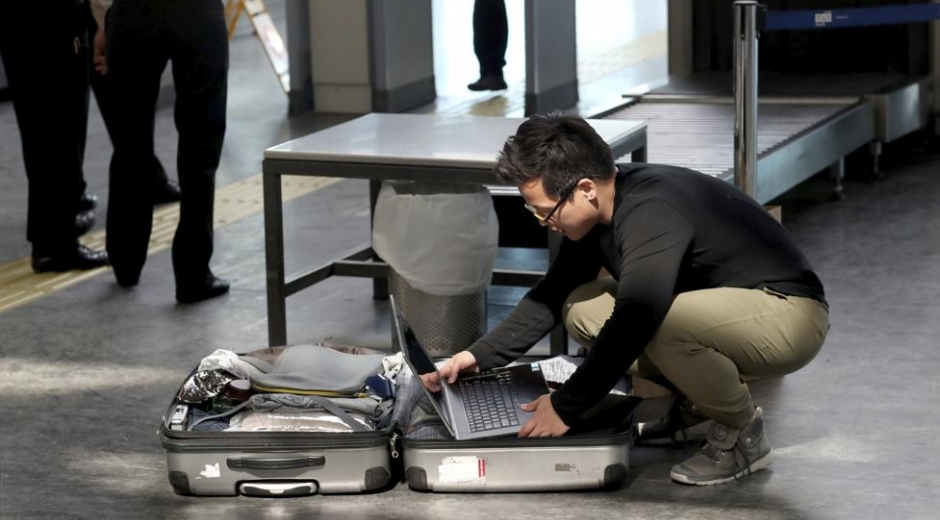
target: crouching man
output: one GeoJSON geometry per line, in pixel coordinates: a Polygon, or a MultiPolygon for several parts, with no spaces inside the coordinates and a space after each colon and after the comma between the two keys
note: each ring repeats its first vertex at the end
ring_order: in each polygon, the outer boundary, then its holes
{"type": "Polygon", "coordinates": [[[522,407],[534,414],[519,434],[524,437],[562,436],[580,414],[599,401],[628,370],[645,377],[663,376],[684,395],[684,414],[671,414],[670,431],[654,430],[652,434],[664,436],[699,434],[705,441],[699,453],[672,468],[671,478],[677,482],[700,485],[720,484],[764,468],[771,462],[771,446],[763,427],[762,409],[755,406],[741,376],[772,377],[790,373],[809,363],[820,350],[829,328],[828,311],[821,282],[787,231],[753,200],[723,181],[681,167],[649,164],[614,164],[611,150],[590,125],[580,118],[555,114],[529,118],[503,146],[495,172],[503,182],[517,185],[533,217],[565,237],[558,255],[543,279],[524,297],[504,322],[441,368],[440,376],[454,382],[458,373],[509,364],[561,323],[590,350],[583,364],[560,389],[522,407]],[[613,276],[597,279],[602,267],[613,276]]]}

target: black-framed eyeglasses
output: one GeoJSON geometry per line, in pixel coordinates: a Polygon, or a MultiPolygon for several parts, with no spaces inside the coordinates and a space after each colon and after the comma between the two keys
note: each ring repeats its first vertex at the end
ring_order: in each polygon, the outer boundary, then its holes
{"type": "Polygon", "coordinates": [[[526,203],[524,206],[528,211],[532,213],[534,217],[543,223],[548,222],[551,218],[567,200],[579,183],[579,181],[577,181],[562,192],[559,200],[553,208],[544,216],[541,215],[536,208],[526,203]]]}

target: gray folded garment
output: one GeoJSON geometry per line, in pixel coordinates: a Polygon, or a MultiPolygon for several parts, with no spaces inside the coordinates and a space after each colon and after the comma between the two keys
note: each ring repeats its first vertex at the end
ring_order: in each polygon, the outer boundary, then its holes
{"type": "Polygon", "coordinates": [[[403,426],[410,424],[412,412],[419,401],[425,394],[408,366],[403,366],[396,378],[396,385],[395,404],[390,421],[403,426]]]}
{"type": "MultiPolygon", "coordinates": [[[[319,401],[308,396],[289,394],[255,394],[249,398],[248,405],[250,409],[258,411],[263,410],[271,411],[283,408],[314,409],[323,409],[319,401]]],[[[377,419],[388,413],[393,405],[392,401],[378,401],[372,398],[332,398],[328,400],[343,410],[351,412],[357,412],[373,419],[377,419]]]]}
{"type": "Polygon", "coordinates": [[[204,416],[192,423],[188,428],[192,430],[201,423],[235,415],[245,409],[255,412],[280,414],[286,416],[296,412],[322,411],[334,415],[354,431],[362,429],[353,422],[362,422],[349,415],[366,416],[372,423],[367,429],[382,428],[388,426],[394,402],[390,400],[378,401],[370,397],[358,398],[328,398],[320,396],[309,396],[271,393],[253,395],[245,402],[220,414],[204,416]]]}
{"type": "Polygon", "coordinates": [[[332,397],[353,396],[363,391],[366,379],[382,370],[384,354],[364,355],[347,354],[319,346],[309,345],[297,345],[285,349],[280,357],[269,372],[252,374],[249,381],[257,391],[284,393],[319,395],[332,397]]]}
{"type": "MultiPolygon", "coordinates": [[[[277,412],[248,410],[233,417],[228,427],[223,431],[265,431],[288,432],[329,433],[350,433],[356,430],[336,416],[329,412],[318,410],[290,409],[283,412],[277,412]]],[[[348,416],[367,431],[374,431],[374,427],[369,419],[358,413],[352,412],[348,416]]]]}

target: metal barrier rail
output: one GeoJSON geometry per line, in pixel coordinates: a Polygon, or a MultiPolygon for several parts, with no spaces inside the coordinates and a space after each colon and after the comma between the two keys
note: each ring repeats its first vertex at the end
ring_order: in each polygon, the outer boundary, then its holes
{"type": "Polygon", "coordinates": [[[758,60],[757,41],[760,31],[840,28],[897,24],[940,20],[940,4],[919,4],[822,10],[784,11],[767,11],[755,0],[736,0],[733,5],[734,19],[734,184],[745,193],[756,198],[757,131],[758,105],[757,95],[758,89],[758,60]],[[758,14],[762,14],[760,24],[758,14]]]}

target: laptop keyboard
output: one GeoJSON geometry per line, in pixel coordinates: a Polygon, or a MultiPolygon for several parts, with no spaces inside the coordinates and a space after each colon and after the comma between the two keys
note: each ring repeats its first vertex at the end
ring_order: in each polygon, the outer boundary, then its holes
{"type": "Polygon", "coordinates": [[[467,413],[471,432],[477,432],[518,425],[518,419],[516,411],[520,404],[517,396],[512,385],[512,375],[508,373],[499,373],[496,377],[461,379],[459,383],[463,403],[467,413]]]}

